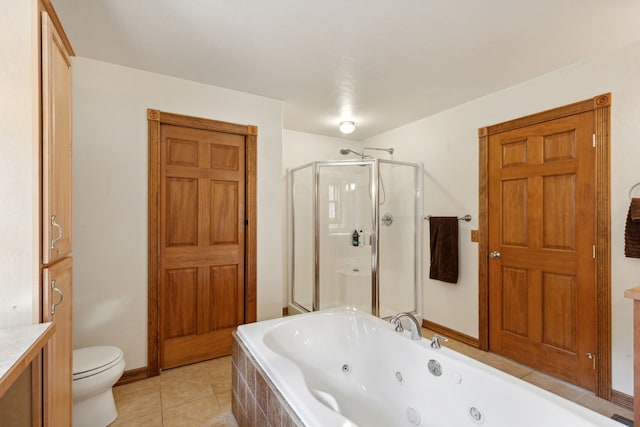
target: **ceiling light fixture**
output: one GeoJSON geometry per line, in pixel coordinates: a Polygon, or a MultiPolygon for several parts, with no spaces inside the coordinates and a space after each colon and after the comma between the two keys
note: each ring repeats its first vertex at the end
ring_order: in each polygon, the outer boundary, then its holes
{"type": "Polygon", "coordinates": [[[351,134],[355,129],[355,125],[354,121],[341,121],[339,125],[339,129],[341,133],[346,134],[351,134]]]}

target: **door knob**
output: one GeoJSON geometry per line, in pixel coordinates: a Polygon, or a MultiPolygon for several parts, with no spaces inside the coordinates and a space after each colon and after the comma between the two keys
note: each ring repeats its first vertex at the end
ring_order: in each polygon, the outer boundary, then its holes
{"type": "Polygon", "coordinates": [[[491,253],[490,251],[489,257],[492,259],[497,259],[501,258],[501,256],[500,252],[496,251],[492,251],[491,253]]]}

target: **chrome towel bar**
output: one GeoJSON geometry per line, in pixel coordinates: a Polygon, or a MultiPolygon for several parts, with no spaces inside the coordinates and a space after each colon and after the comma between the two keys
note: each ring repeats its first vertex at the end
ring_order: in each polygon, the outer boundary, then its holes
{"type": "MultiPolygon", "coordinates": [[[[472,218],[473,217],[469,214],[467,214],[461,217],[458,217],[458,220],[463,220],[467,222],[470,222],[472,218]]],[[[424,220],[429,221],[432,216],[433,215],[429,215],[425,217],[424,216],[424,220]]]]}

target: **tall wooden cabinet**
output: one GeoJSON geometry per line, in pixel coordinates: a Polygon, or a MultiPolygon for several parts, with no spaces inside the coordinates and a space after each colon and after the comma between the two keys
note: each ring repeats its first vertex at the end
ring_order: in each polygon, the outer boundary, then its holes
{"type": "Polygon", "coordinates": [[[71,67],[70,57],[73,53],[55,12],[49,0],[38,0],[41,13],[41,122],[42,148],[41,152],[42,178],[41,193],[42,231],[41,272],[42,282],[42,320],[55,322],[56,332],[45,348],[43,356],[43,426],[68,427],[72,425],[72,262],[71,254],[72,246],[72,122],[71,67]]]}
{"type": "Polygon", "coordinates": [[[45,426],[71,426],[72,412],[72,307],[72,260],[69,256],[51,266],[43,268],[43,316],[45,320],[54,322],[56,326],[56,332],[44,348],[43,369],[43,417],[45,426]]]}
{"type": "Polygon", "coordinates": [[[71,204],[72,188],[72,171],[71,167],[72,155],[71,142],[72,126],[71,117],[72,111],[71,102],[71,66],[70,55],[63,42],[48,13],[43,10],[42,15],[42,137],[42,236],[42,263],[46,265],[55,263],[70,255],[72,248],[72,208],[71,204]]]}

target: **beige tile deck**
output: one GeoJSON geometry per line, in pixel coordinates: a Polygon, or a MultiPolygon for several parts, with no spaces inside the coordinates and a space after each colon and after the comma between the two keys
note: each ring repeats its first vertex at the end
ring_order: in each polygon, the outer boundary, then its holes
{"type": "MultiPolygon", "coordinates": [[[[120,418],[111,425],[115,427],[164,427],[197,426],[234,427],[238,426],[231,412],[231,356],[164,371],[160,376],[114,388],[114,395],[120,418]]],[[[609,417],[616,413],[630,419],[634,418],[631,411],[596,397],[588,391],[533,370],[498,355],[484,352],[460,342],[451,340],[444,345],[480,361],[609,417]]],[[[428,338],[434,333],[423,328],[423,335],[428,338]]]]}

